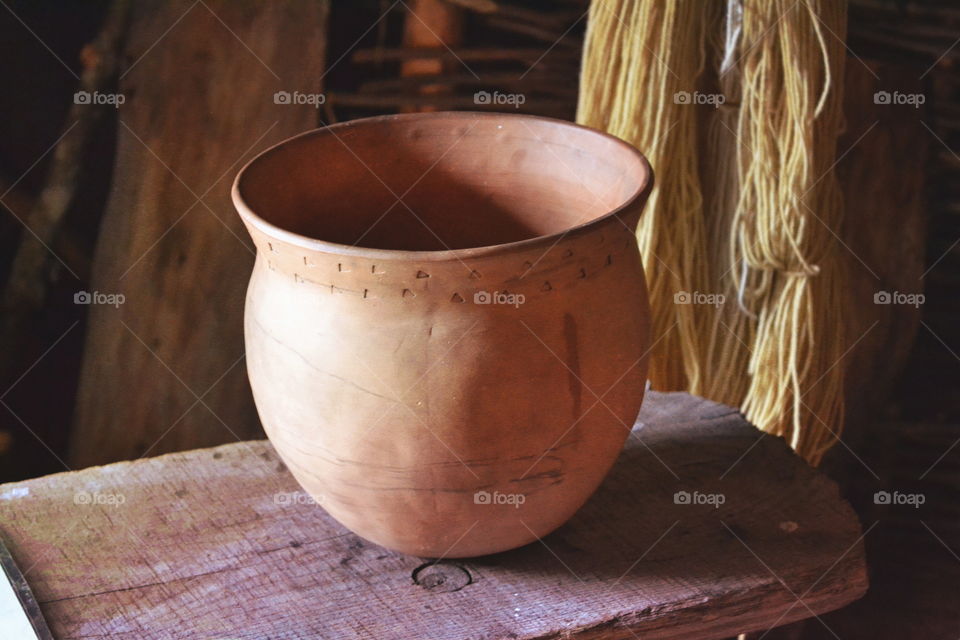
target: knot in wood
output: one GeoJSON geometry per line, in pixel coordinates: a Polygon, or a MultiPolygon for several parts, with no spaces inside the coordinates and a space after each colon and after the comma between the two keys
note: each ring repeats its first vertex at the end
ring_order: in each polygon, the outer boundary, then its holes
{"type": "Polygon", "coordinates": [[[459,565],[447,562],[431,562],[418,566],[412,573],[413,582],[426,590],[437,593],[452,592],[457,591],[472,583],[472,577],[467,569],[459,565]]]}

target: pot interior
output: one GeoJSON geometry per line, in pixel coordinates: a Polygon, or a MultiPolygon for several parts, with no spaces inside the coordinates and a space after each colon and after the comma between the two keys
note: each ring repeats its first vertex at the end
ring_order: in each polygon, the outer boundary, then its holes
{"type": "Polygon", "coordinates": [[[635,150],[611,137],[565,123],[533,117],[466,113],[437,113],[361,120],[311,132],[275,147],[254,160],[242,173],[237,188],[248,208],[266,222],[299,235],[334,243],[379,249],[422,251],[484,247],[558,233],[601,217],[627,203],[643,189],[650,178],[645,163],[635,150]]]}

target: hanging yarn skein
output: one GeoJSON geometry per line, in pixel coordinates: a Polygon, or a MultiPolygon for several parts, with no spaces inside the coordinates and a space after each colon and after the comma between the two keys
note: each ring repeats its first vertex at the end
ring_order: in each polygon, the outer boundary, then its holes
{"type": "Polygon", "coordinates": [[[816,465],[838,437],[843,421],[844,340],[842,314],[845,277],[833,232],[842,222],[842,202],[833,169],[842,121],[841,87],[846,48],[837,35],[846,32],[846,3],[838,0],[730,0],[725,4],[695,0],[594,0],[591,4],[581,81],[578,122],[605,130],[634,144],[650,158],[659,180],[637,233],[650,287],[655,347],[651,355],[651,384],[661,390],[683,389],[740,407],[759,428],[784,437],[809,462],[816,465]],[[722,303],[715,306],[697,304],[703,293],[722,303]]]}
{"type": "Polygon", "coordinates": [[[701,385],[700,356],[704,332],[695,314],[675,312],[674,296],[701,290],[707,284],[706,241],[696,153],[696,111],[689,106],[690,90],[705,66],[705,7],[711,4],[698,0],[621,2],[601,0],[591,4],[578,108],[578,122],[610,132],[644,151],[657,173],[656,185],[639,225],[637,235],[647,275],[653,314],[652,323],[654,342],[651,352],[650,377],[660,390],[681,390],[701,385]]]}

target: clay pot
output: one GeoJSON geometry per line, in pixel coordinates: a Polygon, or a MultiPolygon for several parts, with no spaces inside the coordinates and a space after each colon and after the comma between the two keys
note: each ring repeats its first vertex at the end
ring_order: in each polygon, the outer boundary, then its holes
{"type": "Polygon", "coordinates": [[[518,115],[463,113],[425,113],[363,119],[308,132],[264,151],[240,172],[233,187],[233,200],[258,250],[246,300],[245,332],[248,373],[262,423],[273,445],[299,483],[335,518],[358,535],[388,548],[425,557],[464,557],[508,550],[542,537],[568,520],[596,489],[618,455],[640,408],[646,382],[649,315],[644,278],[634,231],[652,184],[652,172],[639,151],[611,136],[557,120],[518,115]]]}

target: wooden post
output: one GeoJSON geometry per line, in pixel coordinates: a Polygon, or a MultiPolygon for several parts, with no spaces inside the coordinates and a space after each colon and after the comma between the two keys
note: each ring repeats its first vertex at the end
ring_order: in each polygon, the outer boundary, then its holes
{"type": "Polygon", "coordinates": [[[91,304],[70,460],[77,465],[87,465],[255,437],[260,431],[245,373],[242,322],[244,293],[253,258],[252,247],[228,198],[232,179],[244,161],[269,144],[317,125],[316,105],[275,99],[275,92],[316,94],[324,63],[328,3],[287,1],[254,4],[212,0],[205,2],[136,2],[119,89],[126,99],[119,111],[118,151],[112,189],[101,228],[90,288],[101,294],[123,294],[123,304],[91,304]]]}
{"type": "MultiPolygon", "coordinates": [[[[409,3],[404,28],[404,46],[416,49],[429,49],[446,52],[449,48],[460,44],[462,40],[463,12],[459,7],[440,0],[413,0],[409,3]]],[[[449,67],[450,61],[440,58],[426,59],[425,58],[405,60],[401,65],[401,76],[439,76],[449,67]]],[[[419,87],[419,92],[425,95],[433,95],[451,92],[449,88],[440,83],[436,85],[427,84],[419,87]]],[[[402,106],[401,111],[436,111],[436,107],[424,106],[418,108],[402,106]]]]}

